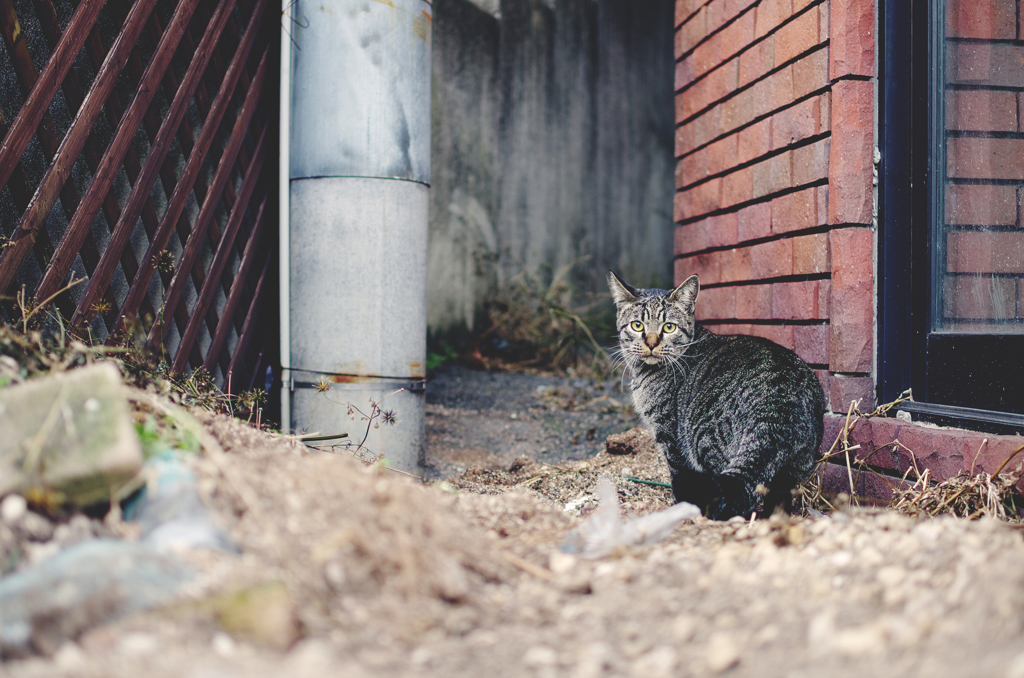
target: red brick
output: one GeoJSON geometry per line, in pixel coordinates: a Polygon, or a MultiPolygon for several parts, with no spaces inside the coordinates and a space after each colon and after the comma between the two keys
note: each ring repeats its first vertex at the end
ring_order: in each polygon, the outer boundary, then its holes
{"type": "Polygon", "coordinates": [[[769,159],[769,180],[771,192],[776,192],[787,189],[793,186],[792,173],[792,151],[786,151],[782,153],[774,156],[769,159]]]}
{"type": "Polygon", "coordinates": [[[980,277],[962,277],[946,276],[943,292],[943,315],[947,318],[976,319],[1008,319],[1015,318],[1017,314],[1017,288],[1016,281],[1010,278],[980,277]]]}
{"type": "Polygon", "coordinates": [[[772,319],[772,292],[771,285],[749,285],[737,288],[736,303],[736,317],[741,319],[752,320],[772,319]]]}
{"type": "Polygon", "coordinates": [[[773,278],[792,274],[792,239],[784,239],[756,245],[746,248],[749,252],[751,265],[751,278],[756,279],[773,278]]]}
{"type": "Polygon", "coordinates": [[[874,76],[874,58],[875,38],[874,34],[875,16],[874,0],[845,0],[831,3],[830,30],[831,77],[833,81],[848,75],[874,76]]]}
{"type": "Polygon", "coordinates": [[[711,175],[718,174],[735,165],[737,161],[737,149],[738,135],[729,135],[694,153],[684,158],[681,163],[683,167],[682,172],[683,185],[689,185],[702,180],[711,175]]]}
{"type": "Polygon", "coordinates": [[[697,118],[690,124],[694,129],[695,142],[694,147],[704,145],[722,134],[725,130],[721,124],[721,119],[720,115],[716,115],[716,109],[714,109],[697,118]]]}
{"type": "Polygon", "coordinates": [[[763,0],[757,7],[755,37],[760,37],[772,31],[788,18],[792,15],[792,0],[763,0]]]}
{"type": "Polygon", "coordinates": [[[946,29],[948,37],[992,39],[1015,39],[1017,35],[1017,9],[1014,4],[1005,0],[948,0],[946,7],[946,29]]]}
{"type": "Polygon", "coordinates": [[[696,147],[695,134],[695,123],[682,126],[676,129],[675,136],[675,155],[677,158],[691,151],[696,147]]]}
{"type": "Polygon", "coordinates": [[[995,86],[1020,87],[1020,65],[1024,60],[1024,46],[1017,44],[987,42],[985,43],[972,43],[950,44],[946,47],[947,53],[947,78],[953,83],[995,86]]]}
{"type": "MultiPolygon", "coordinates": [[[[754,119],[754,92],[748,89],[728,99],[719,106],[719,114],[716,119],[720,130],[724,133],[738,128],[747,124],[754,119]]],[[[708,113],[713,116],[714,111],[708,113]]]]}
{"type": "Polygon", "coordinates": [[[1024,232],[954,232],[947,234],[947,271],[963,273],[1009,273],[1020,274],[1024,273],[1024,232]]]}
{"type": "Polygon", "coordinates": [[[800,15],[793,20],[786,24],[775,33],[775,58],[778,63],[786,63],[812,48],[819,43],[819,15],[818,8],[814,7],[800,15]]]}
{"type": "Polygon", "coordinates": [[[765,155],[770,150],[771,138],[771,119],[767,118],[741,130],[738,134],[738,145],[736,163],[745,163],[765,155]]]}
{"type": "Polygon", "coordinates": [[[746,335],[763,337],[787,348],[793,349],[793,326],[777,325],[723,324],[719,324],[712,328],[716,334],[725,335],[746,335]]]}
{"type": "Polygon", "coordinates": [[[674,79],[674,90],[678,92],[691,84],[695,78],[693,62],[690,56],[676,63],[674,79]]]}
{"type": "MultiPolygon", "coordinates": [[[[955,429],[939,429],[910,425],[899,428],[899,441],[913,452],[913,457],[904,450],[900,450],[901,458],[901,471],[905,470],[914,460],[921,471],[927,468],[935,480],[945,480],[970,469],[972,459],[966,459],[963,450],[966,441],[972,441],[979,437],[976,433],[955,429]]],[[[912,471],[911,479],[915,478],[912,471]]]]}
{"type": "Polygon", "coordinates": [[[713,319],[730,319],[736,317],[736,287],[729,287],[709,288],[701,288],[695,310],[695,316],[698,321],[713,319]]]}
{"type": "Polygon", "coordinates": [[[738,213],[738,242],[766,237],[771,234],[771,223],[772,215],[770,202],[762,202],[741,209],[738,213]]]}
{"type": "Polygon", "coordinates": [[[964,91],[950,91],[946,93],[946,128],[954,130],[989,131],[1005,131],[1016,132],[1018,128],[1018,106],[1016,93],[1001,91],[968,90],[964,91]]]}
{"type": "Polygon", "coordinates": [[[772,199],[772,230],[776,233],[781,233],[815,227],[817,219],[816,192],[815,187],[806,189],[772,199]]]}
{"type": "Polygon", "coordinates": [[[874,383],[871,377],[851,377],[840,375],[833,375],[830,381],[830,406],[834,412],[848,412],[851,401],[859,401],[858,409],[863,412],[869,412],[874,409],[874,383]]]}
{"type": "Polygon", "coordinates": [[[707,33],[706,22],[706,8],[702,7],[697,12],[676,31],[674,47],[675,59],[677,60],[690,51],[702,40],[706,37],[707,33]]]}
{"type": "Polygon", "coordinates": [[[684,97],[682,93],[675,95],[674,105],[675,107],[675,122],[678,124],[684,121],[684,97]]]}
{"type": "Polygon", "coordinates": [[[674,221],[680,221],[705,214],[718,209],[720,196],[720,179],[713,179],[687,190],[677,192],[674,199],[674,221]]]}
{"type": "Polygon", "coordinates": [[[821,280],[819,287],[819,309],[824,316],[822,317],[831,318],[831,288],[832,284],[830,280],[821,280]]]}
{"type": "Polygon", "coordinates": [[[740,68],[738,85],[742,87],[762,77],[774,68],[774,34],[753,45],[740,55],[740,68]]]}
{"type": "Polygon", "coordinates": [[[815,365],[828,365],[829,328],[825,325],[809,325],[794,327],[795,351],[805,362],[815,365]]]}
{"type": "Polygon", "coordinates": [[[737,234],[738,216],[736,212],[713,216],[706,220],[707,242],[709,247],[719,247],[733,245],[737,243],[737,234]]]}
{"type": "Polygon", "coordinates": [[[782,108],[792,103],[796,97],[795,93],[793,71],[793,67],[791,66],[776,72],[769,78],[771,93],[771,106],[770,110],[774,111],[782,108]]]}
{"type": "Polygon", "coordinates": [[[811,98],[776,113],[772,116],[772,131],[771,148],[774,150],[785,147],[817,134],[820,126],[818,116],[820,112],[820,107],[817,98],[811,98]]]}
{"type": "Polygon", "coordinates": [[[674,25],[677,27],[686,21],[697,9],[703,5],[704,0],[676,0],[675,7],[675,18],[674,25]]]}
{"type": "Polygon", "coordinates": [[[1020,318],[1024,317],[1024,279],[1017,279],[1017,317],[1020,318]]]}
{"type": "Polygon", "coordinates": [[[776,283],[772,285],[772,317],[789,320],[802,320],[821,319],[825,318],[819,307],[819,281],[808,281],[784,283],[776,283]]]}
{"type": "Polygon", "coordinates": [[[820,122],[819,132],[831,131],[831,92],[825,92],[818,96],[820,113],[818,118],[820,122]]]}
{"type": "Polygon", "coordinates": [[[734,171],[722,177],[722,192],[721,207],[731,207],[753,199],[753,175],[750,167],[739,170],[734,171]]]}
{"type": "MultiPolygon", "coordinates": [[[[828,137],[811,144],[793,150],[793,181],[796,186],[812,183],[823,179],[827,179],[828,175],[829,158],[831,141],[828,137]]],[[[826,219],[819,222],[819,224],[827,223],[826,219]]]]}
{"type": "Polygon", "coordinates": [[[834,84],[832,92],[832,112],[833,116],[829,168],[829,222],[835,224],[851,223],[870,224],[872,216],[873,132],[874,101],[873,96],[873,83],[866,81],[841,81],[834,84]]]}
{"type": "MultiPolygon", "coordinates": [[[[698,76],[710,70],[727,59],[735,55],[753,41],[754,23],[754,12],[750,11],[744,14],[695,49],[693,53],[694,63],[694,72],[698,76]]],[[[724,6],[724,2],[720,0],[709,5],[708,27],[709,33],[717,29],[713,24],[711,8],[718,6],[724,6]]]]}
{"type": "MultiPolygon", "coordinates": [[[[830,373],[826,370],[813,370],[820,383],[826,398],[829,391],[830,373]]],[[[826,435],[824,440],[823,438],[823,451],[827,451],[831,443],[828,439],[828,433],[826,428],[826,435]]],[[[826,415],[826,421],[828,418],[826,415]]]]}
{"type": "Polygon", "coordinates": [[[832,371],[842,372],[865,373],[872,371],[873,354],[873,232],[867,229],[839,229],[829,232],[832,273],[830,330],[830,367],[832,371]]]}
{"type": "Polygon", "coordinates": [[[723,44],[721,40],[716,35],[697,46],[689,56],[684,60],[692,62],[692,71],[695,78],[699,78],[722,62],[723,58],[723,54],[722,50],[723,44]]]}
{"type": "Polygon", "coordinates": [[[770,172],[770,159],[766,159],[748,168],[752,174],[752,198],[759,198],[767,195],[771,193],[770,172]]]}
{"type": "MultiPolygon", "coordinates": [[[[965,468],[970,469],[973,463],[976,472],[983,471],[992,474],[1002,467],[1003,472],[1014,471],[1024,459],[1024,452],[1020,453],[1003,466],[1006,461],[1024,444],[1024,438],[1018,435],[1012,436],[1004,435],[975,434],[970,438],[966,438],[961,441],[965,462],[965,468]],[[986,443],[982,445],[983,439],[987,439],[986,443]]],[[[1022,487],[1019,482],[1018,488],[1022,487]]]]}
{"type": "Polygon", "coordinates": [[[947,184],[945,195],[945,220],[947,224],[966,225],[1015,225],[1017,221],[1017,192],[1015,186],[997,185],[963,185],[947,184]]]}
{"type": "Polygon", "coordinates": [[[829,206],[828,193],[828,185],[817,187],[818,224],[823,225],[828,223],[828,210],[829,206]]]}
{"type": "Polygon", "coordinates": [[[793,97],[799,98],[828,86],[828,59],[829,49],[823,48],[809,54],[792,65],[794,86],[793,97]]]}
{"type": "Polygon", "coordinates": [[[792,274],[797,275],[811,275],[830,271],[829,237],[827,233],[818,233],[791,238],[793,253],[792,274]]]}
{"type": "Polygon", "coordinates": [[[960,138],[952,138],[947,141],[947,172],[949,177],[988,179],[1006,179],[1018,181],[1024,180],[1024,139],[960,138]]]}
{"type": "Polygon", "coordinates": [[[726,282],[735,282],[751,280],[751,257],[750,248],[738,248],[702,254],[677,260],[677,264],[682,263],[682,270],[688,274],[697,274],[704,285],[726,282]]]}
{"type": "Polygon", "coordinates": [[[705,219],[676,227],[674,233],[674,255],[683,255],[704,250],[708,248],[707,236],[707,229],[706,225],[708,220],[705,219]]]}
{"type": "Polygon", "coordinates": [[[713,71],[702,79],[695,82],[685,93],[682,104],[682,119],[686,119],[725,97],[736,89],[738,76],[738,59],[734,58],[713,71]]]}
{"type": "Polygon", "coordinates": [[[682,188],[685,184],[684,177],[685,159],[677,161],[674,172],[674,180],[675,188],[678,189],[682,188]]]}

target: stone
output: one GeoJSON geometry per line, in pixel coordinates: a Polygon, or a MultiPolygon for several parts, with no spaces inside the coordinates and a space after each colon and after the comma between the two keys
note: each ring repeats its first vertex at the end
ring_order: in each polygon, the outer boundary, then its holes
{"type": "Polygon", "coordinates": [[[653,448],[655,444],[652,436],[647,430],[641,427],[636,427],[622,433],[609,435],[606,440],[606,450],[609,454],[622,455],[631,455],[636,454],[648,448],[653,448]]]}
{"type": "Polygon", "coordinates": [[[0,517],[7,525],[16,525],[27,512],[27,501],[21,495],[15,494],[10,494],[4,498],[0,505],[0,517]]]}
{"type": "Polygon", "coordinates": [[[731,637],[722,633],[715,633],[708,642],[705,657],[705,661],[709,670],[716,674],[721,673],[737,665],[740,660],[740,651],[737,642],[731,637]]]}
{"type": "Polygon", "coordinates": [[[290,648],[302,635],[301,625],[294,600],[283,582],[273,581],[250,587],[234,593],[217,596],[212,602],[217,618],[224,630],[233,635],[243,636],[267,646],[282,650],[290,648]]]}
{"type": "Polygon", "coordinates": [[[23,493],[31,489],[52,495],[56,499],[78,507],[106,501],[141,471],[143,460],[141,447],[131,419],[119,372],[112,363],[100,363],[67,372],[46,376],[0,390],[0,495],[14,492],[23,493]]]}

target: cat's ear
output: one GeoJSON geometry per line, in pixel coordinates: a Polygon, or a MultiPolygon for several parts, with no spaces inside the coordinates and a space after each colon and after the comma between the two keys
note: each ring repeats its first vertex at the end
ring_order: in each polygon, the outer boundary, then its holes
{"type": "Polygon", "coordinates": [[[635,302],[638,296],[638,291],[633,287],[623,281],[613,272],[609,270],[608,282],[614,302],[618,305],[635,302]]]}
{"type": "Polygon", "coordinates": [[[692,312],[695,306],[695,302],[699,291],[699,280],[697,275],[692,275],[669,294],[668,301],[673,304],[683,306],[688,312],[692,312]]]}

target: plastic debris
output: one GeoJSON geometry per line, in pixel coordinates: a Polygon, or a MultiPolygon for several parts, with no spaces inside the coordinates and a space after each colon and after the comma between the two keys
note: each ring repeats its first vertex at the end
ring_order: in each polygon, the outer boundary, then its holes
{"type": "Polygon", "coordinates": [[[156,551],[164,553],[187,548],[204,547],[233,552],[239,551],[227,535],[212,523],[209,514],[198,493],[198,482],[193,472],[182,462],[173,450],[148,459],[145,468],[148,479],[138,498],[132,501],[125,509],[125,519],[138,520],[142,529],[142,541],[151,545],[156,551]]]}
{"type": "Polygon", "coordinates": [[[568,533],[559,548],[564,552],[576,554],[585,559],[600,559],[626,546],[653,544],[665,539],[681,521],[699,517],[702,511],[696,506],[687,502],[625,522],[621,519],[616,488],[608,478],[602,476],[597,483],[598,506],[591,517],[568,533]]]}
{"type": "Polygon", "coordinates": [[[80,543],[27,570],[0,579],[0,656],[5,658],[24,656],[35,653],[53,655],[66,640],[73,640],[87,629],[129,613],[154,607],[169,598],[191,575],[190,571],[178,562],[155,551],[150,545],[103,539],[80,543]]]}

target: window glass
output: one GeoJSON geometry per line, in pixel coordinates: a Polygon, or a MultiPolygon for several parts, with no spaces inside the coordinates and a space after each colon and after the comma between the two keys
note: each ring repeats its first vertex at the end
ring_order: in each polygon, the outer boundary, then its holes
{"type": "Polygon", "coordinates": [[[943,109],[944,129],[936,155],[945,175],[935,207],[939,218],[934,264],[936,294],[932,305],[933,330],[974,333],[1024,333],[1024,225],[1021,206],[1024,193],[1024,42],[1024,34],[1016,0],[945,0],[945,25],[942,91],[936,104],[943,109]]]}

